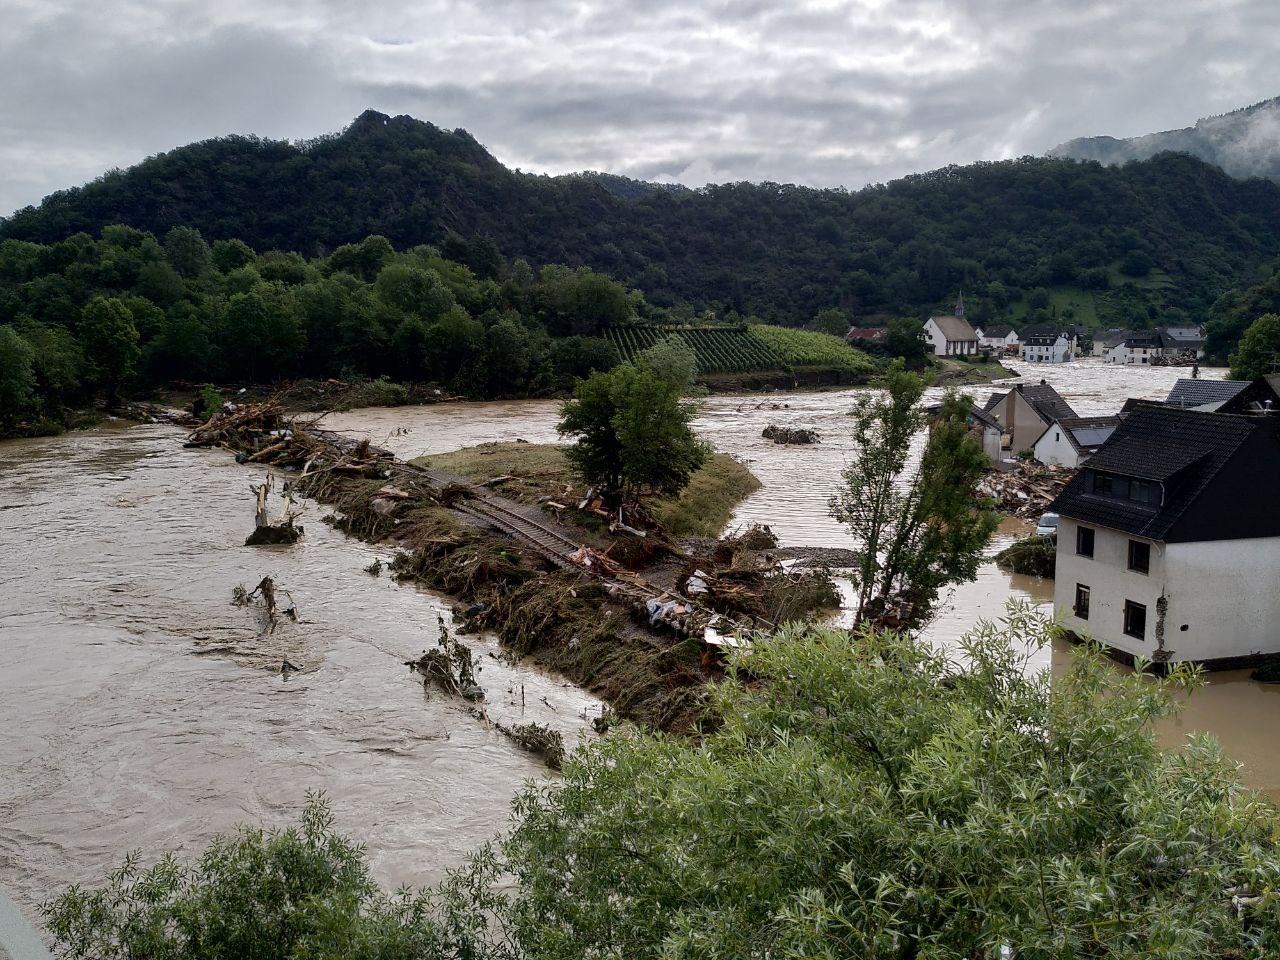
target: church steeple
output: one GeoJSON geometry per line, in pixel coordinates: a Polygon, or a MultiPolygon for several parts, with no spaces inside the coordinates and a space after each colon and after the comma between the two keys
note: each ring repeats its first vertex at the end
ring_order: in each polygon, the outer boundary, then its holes
{"type": "Polygon", "coordinates": [[[965,314],[965,310],[963,298],[963,292],[961,288],[955,308],[954,315],[958,318],[964,319],[965,314]]]}

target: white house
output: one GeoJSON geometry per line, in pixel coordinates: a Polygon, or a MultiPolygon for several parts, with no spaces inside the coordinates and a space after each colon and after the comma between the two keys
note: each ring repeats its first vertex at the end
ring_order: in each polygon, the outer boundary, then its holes
{"type": "Polygon", "coordinates": [[[1017,384],[1005,394],[993,394],[982,409],[1002,426],[1002,449],[1015,455],[1024,450],[1031,450],[1050,425],[1059,420],[1075,418],[1076,413],[1054,388],[1041,379],[1038,384],[1017,384]]]}
{"type": "Polygon", "coordinates": [[[1097,357],[1105,357],[1111,349],[1121,344],[1127,339],[1134,335],[1131,331],[1113,328],[1105,331],[1097,331],[1093,334],[1091,355],[1097,357]]]}
{"type": "Polygon", "coordinates": [[[1150,364],[1152,358],[1163,355],[1163,343],[1159,334],[1146,334],[1144,335],[1132,335],[1107,351],[1104,357],[1107,363],[1142,365],[1150,364]]]}
{"type": "Polygon", "coordinates": [[[931,345],[935,356],[956,356],[976,354],[978,349],[978,339],[974,330],[961,316],[935,316],[928,319],[924,325],[924,335],[931,345]]]}
{"type": "Polygon", "coordinates": [[[1065,334],[1032,335],[1025,337],[1021,349],[1023,359],[1029,362],[1040,362],[1061,363],[1072,359],[1073,353],[1072,342],[1065,334]]]}
{"type": "Polygon", "coordinates": [[[1033,446],[1034,459],[1045,465],[1077,468],[1102,446],[1121,422],[1118,416],[1069,418],[1059,420],[1050,425],[1033,446]]]}
{"type": "Polygon", "coordinates": [[[1160,662],[1194,661],[1226,667],[1258,655],[1280,653],[1280,515],[1275,484],[1258,480],[1280,476],[1280,415],[1236,415],[1140,404],[1135,406],[1049,508],[1060,514],[1056,558],[1055,609],[1068,631],[1100,641],[1122,655],[1160,662]]]}
{"type": "Polygon", "coordinates": [[[1016,352],[1020,344],[1018,332],[1008,325],[993,325],[975,331],[979,338],[980,347],[1002,353],[1013,351],[1016,352]]]}

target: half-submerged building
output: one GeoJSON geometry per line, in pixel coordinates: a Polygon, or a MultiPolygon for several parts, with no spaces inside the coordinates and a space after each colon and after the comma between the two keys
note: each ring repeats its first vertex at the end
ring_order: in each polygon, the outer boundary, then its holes
{"type": "Polygon", "coordinates": [[[1160,662],[1197,661],[1224,667],[1256,656],[1280,652],[1280,414],[1234,415],[1155,405],[1136,405],[1049,508],[1060,514],[1056,560],[1055,612],[1076,635],[1092,637],[1124,655],[1160,662]]]}

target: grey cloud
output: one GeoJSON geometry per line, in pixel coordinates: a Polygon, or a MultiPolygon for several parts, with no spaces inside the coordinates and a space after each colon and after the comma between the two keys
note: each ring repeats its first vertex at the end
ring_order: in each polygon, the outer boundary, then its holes
{"type": "Polygon", "coordinates": [[[418,116],[444,127],[465,127],[508,165],[552,174],[590,168],[699,185],[708,180],[757,179],[852,187],[950,163],[1038,153],[1070,137],[1100,134],[1129,136],[1177,126],[1280,93],[1280,70],[1271,39],[1280,32],[1280,4],[1267,0],[635,0],[391,0],[370,6],[327,0],[143,2],[139,0],[0,0],[0,211],[38,200],[45,193],[189,141],[231,132],[297,139],[339,129],[365,107],[418,116]]]}

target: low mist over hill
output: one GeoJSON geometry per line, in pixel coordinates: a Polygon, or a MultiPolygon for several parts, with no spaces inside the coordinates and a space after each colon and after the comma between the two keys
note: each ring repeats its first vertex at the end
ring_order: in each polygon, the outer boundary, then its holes
{"type": "Polygon", "coordinates": [[[1103,136],[1076,138],[1049,150],[1049,156],[1098,161],[1107,164],[1117,164],[1132,160],[1144,160],[1164,151],[1184,152],[1213,164],[1235,177],[1264,177],[1280,182],[1280,96],[1230,113],[1198,120],[1194,126],[1125,139],[1103,136]]]}

